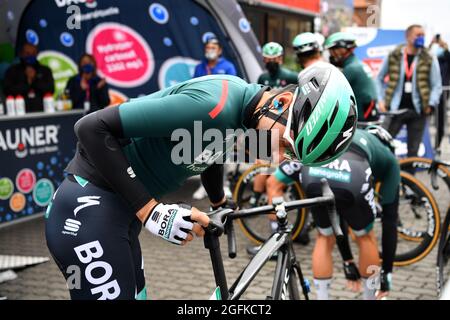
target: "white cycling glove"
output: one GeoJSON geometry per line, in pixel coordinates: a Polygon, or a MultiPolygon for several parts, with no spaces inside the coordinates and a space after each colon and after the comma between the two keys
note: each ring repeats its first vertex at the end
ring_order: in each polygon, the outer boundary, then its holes
{"type": "Polygon", "coordinates": [[[191,210],[181,207],[176,204],[172,204],[168,205],[160,203],[153,209],[144,225],[151,233],[159,236],[168,241],[179,245],[188,235],[188,233],[192,231],[194,225],[191,221],[191,210]]]}

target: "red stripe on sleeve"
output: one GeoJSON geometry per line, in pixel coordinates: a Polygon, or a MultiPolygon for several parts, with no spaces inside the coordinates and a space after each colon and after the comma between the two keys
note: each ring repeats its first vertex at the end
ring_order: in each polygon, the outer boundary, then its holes
{"type": "Polygon", "coordinates": [[[214,109],[209,112],[209,116],[213,119],[217,117],[223,109],[226,103],[228,95],[228,82],[225,80],[223,80],[222,83],[222,91],[220,99],[218,103],[214,108],[214,109]]]}

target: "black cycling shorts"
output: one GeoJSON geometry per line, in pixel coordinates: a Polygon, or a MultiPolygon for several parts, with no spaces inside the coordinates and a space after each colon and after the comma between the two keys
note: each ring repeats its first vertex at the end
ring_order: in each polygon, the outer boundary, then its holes
{"type": "MultiPolygon", "coordinates": [[[[319,167],[304,167],[301,171],[301,183],[308,197],[316,197],[322,195],[320,180],[325,177],[328,181],[336,199],[336,206],[338,214],[350,227],[354,232],[356,236],[362,236],[368,233],[372,229],[374,220],[377,213],[374,197],[375,195],[372,180],[372,172],[369,164],[366,158],[360,153],[351,151],[346,153],[337,160],[325,166],[319,167]]],[[[328,236],[333,234],[329,217],[326,208],[322,207],[314,207],[312,210],[313,217],[318,228],[321,234],[328,236]]]]}
{"type": "Polygon", "coordinates": [[[142,225],[132,212],[130,207],[116,194],[96,186],[81,178],[69,175],[63,182],[55,194],[46,214],[46,237],[48,247],[54,259],[65,278],[70,291],[71,298],[84,300],[99,299],[145,299],[146,295],[143,262],[138,236],[142,225]]]}

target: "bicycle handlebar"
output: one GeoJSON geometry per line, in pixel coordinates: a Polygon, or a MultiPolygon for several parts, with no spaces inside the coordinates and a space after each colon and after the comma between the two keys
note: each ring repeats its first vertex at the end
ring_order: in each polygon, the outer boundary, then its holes
{"type": "MultiPolygon", "coordinates": [[[[231,209],[220,209],[210,212],[207,214],[210,219],[209,225],[204,229],[207,231],[219,237],[225,232],[228,237],[228,247],[230,259],[236,257],[236,245],[235,234],[233,224],[233,220],[246,217],[272,213],[276,210],[276,206],[272,204],[248,209],[244,209],[235,211],[231,209]]],[[[321,179],[322,196],[313,198],[291,201],[283,203],[283,205],[286,211],[303,208],[326,205],[333,230],[336,236],[343,236],[343,233],[339,224],[337,213],[335,206],[335,197],[326,179],[321,179]]]]}

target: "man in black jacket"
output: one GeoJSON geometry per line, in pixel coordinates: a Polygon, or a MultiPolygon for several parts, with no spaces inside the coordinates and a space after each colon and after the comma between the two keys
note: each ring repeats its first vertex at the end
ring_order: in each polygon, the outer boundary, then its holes
{"type": "MultiPolygon", "coordinates": [[[[442,82],[443,87],[447,87],[450,86],[450,53],[449,48],[447,43],[443,41],[440,35],[436,35],[432,42],[431,47],[438,58],[441,72],[442,82]]],[[[449,97],[449,90],[443,92],[438,109],[437,126],[438,133],[436,141],[436,149],[439,150],[441,142],[443,138],[445,131],[446,112],[446,108],[449,97]]]]}
{"type": "Polygon", "coordinates": [[[43,112],[43,96],[48,93],[53,94],[54,90],[54,81],[51,70],[47,67],[40,64],[37,59],[38,49],[36,46],[29,43],[25,43],[20,53],[20,63],[13,65],[6,71],[4,83],[4,92],[5,96],[12,96],[16,97],[19,95],[23,97],[26,103],[26,112],[43,112]]]}

